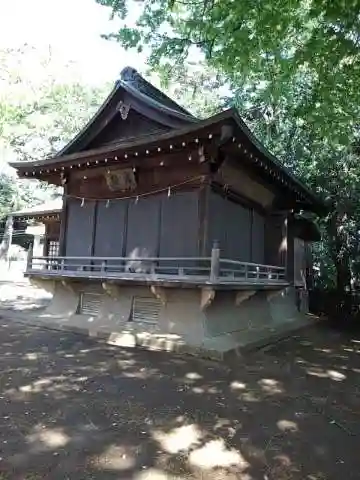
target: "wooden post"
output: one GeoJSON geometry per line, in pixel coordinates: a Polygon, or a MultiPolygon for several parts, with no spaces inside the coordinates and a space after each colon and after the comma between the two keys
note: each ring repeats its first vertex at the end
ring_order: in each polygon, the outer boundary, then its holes
{"type": "Polygon", "coordinates": [[[68,188],[66,183],[63,188],[64,188],[62,208],[62,210],[60,213],[60,221],[59,244],[59,249],[58,256],[65,256],[66,254],[66,237],[67,223],[68,203],[68,199],[67,194],[68,188]]]}
{"type": "Polygon", "coordinates": [[[215,283],[218,279],[220,272],[220,252],[219,243],[218,241],[214,241],[211,253],[211,260],[210,277],[210,281],[215,283]]]}
{"type": "Polygon", "coordinates": [[[33,246],[31,243],[28,250],[27,258],[26,271],[26,272],[30,271],[32,269],[33,251],[33,246]]]}
{"type": "Polygon", "coordinates": [[[285,263],[286,279],[290,284],[294,285],[294,239],[292,222],[293,218],[293,214],[294,213],[290,212],[287,217],[284,223],[284,235],[286,239],[285,263]]]}

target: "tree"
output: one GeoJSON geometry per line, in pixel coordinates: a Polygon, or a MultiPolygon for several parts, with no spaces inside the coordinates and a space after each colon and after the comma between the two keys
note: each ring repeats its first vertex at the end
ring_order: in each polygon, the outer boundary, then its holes
{"type": "Polygon", "coordinates": [[[196,116],[200,118],[206,118],[219,111],[228,101],[229,88],[224,78],[206,65],[202,65],[196,62],[189,61],[178,65],[167,65],[158,66],[157,71],[161,88],[166,89],[168,94],[182,105],[187,108],[196,116]]]}
{"type": "Polygon", "coordinates": [[[119,41],[126,47],[141,50],[146,46],[150,48],[150,65],[157,70],[164,65],[180,65],[196,51],[201,52],[209,65],[225,75],[237,92],[242,93],[244,89],[275,110],[290,85],[297,85],[298,97],[294,111],[297,118],[311,122],[313,131],[318,130],[323,136],[332,135],[338,142],[346,144],[359,116],[360,96],[358,81],[360,70],[360,18],[358,14],[358,2],[344,2],[340,0],[314,0],[310,2],[296,0],[285,3],[281,0],[153,0],[142,3],[142,11],[134,27],[126,26],[127,13],[131,11],[129,0],[97,0],[102,4],[110,7],[114,15],[118,15],[125,21],[120,31],[108,36],[119,41]]]}
{"type": "Polygon", "coordinates": [[[308,123],[302,122],[294,115],[290,115],[292,104],[296,103],[296,91],[284,96],[274,115],[267,105],[256,105],[246,111],[239,105],[248,124],[267,145],[283,162],[289,168],[299,176],[329,204],[329,210],[327,216],[318,220],[322,233],[323,243],[314,246],[314,257],[318,266],[317,284],[323,287],[338,288],[339,292],[349,292],[358,286],[360,279],[359,249],[360,213],[360,158],[354,148],[334,142],[332,138],[325,138],[313,131],[308,123]]]}
{"type": "MultiPolygon", "coordinates": [[[[59,190],[44,183],[34,180],[22,180],[17,178],[15,172],[7,166],[7,161],[12,160],[24,161],[41,159],[56,152],[74,136],[76,135],[101,104],[110,87],[97,88],[82,84],[72,77],[71,65],[62,65],[60,69],[58,63],[53,57],[51,51],[41,51],[25,44],[21,49],[0,49],[0,223],[0,239],[2,232],[4,242],[0,249],[6,251],[5,218],[11,211],[44,202],[53,196],[60,194],[59,190]]],[[[13,240],[17,241],[16,231],[13,240]]]]}
{"type": "Polygon", "coordinates": [[[14,50],[10,49],[0,50],[0,134],[6,147],[12,152],[8,156],[16,156],[18,160],[36,160],[55,153],[73,137],[96,111],[111,87],[106,84],[101,88],[84,85],[75,78],[71,78],[71,65],[66,64],[59,67],[52,55],[51,51],[39,51],[33,47],[26,45],[21,48],[14,50]],[[30,58],[32,77],[28,72],[30,58]]]}
{"type": "Polygon", "coordinates": [[[13,225],[13,218],[10,214],[6,220],[5,225],[2,242],[0,244],[0,260],[4,259],[7,260],[9,249],[10,246],[12,241],[13,225]]]}

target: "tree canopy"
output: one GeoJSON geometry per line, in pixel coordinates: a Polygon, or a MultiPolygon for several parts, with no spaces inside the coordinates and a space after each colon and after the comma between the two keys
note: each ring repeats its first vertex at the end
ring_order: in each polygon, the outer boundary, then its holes
{"type": "Polygon", "coordinates": [[[348,142],[348,135],[357,126],[359,113],[360,97],[358,82],[360,71],[360,28],[359,5],[358,1],[326,0],[294,0],[287,2],[280,0],[156,0],[142,2],[143,8],[135,26],[127,26],[127,12],[131,10],[131,0],[98,0],[102,4],[111,7],[115,15],[120,15],[124,20],[123,29],[109,36],[121,42],[126,47],[142,50],[146,45],[150,50],[150,65],[155,69],[182,64],[196,50],[203,53],[207,63],[226,76],[237,95],[241,96],[248,92],[254,103],[267,105],[275,112],[284,95],[297,93],[291,104],[291,117],[296,117],[299,123],[305,122],[311,126],[311,131],[319,130],[323,136],[330,135],[343,144],[348,142]]]}
{"type": "Polygon", "coordinates": [[[64,75],[64,71],[71,70],[71,65],[61,65],[62,75],[59,79],[59,67],[52,56],[51,51],[40,51],[33,47],[25,45],[20,49],[0,49],[0,219],[11,210],[43,202],[57,191],[38,181],[23,181],[16,178],[15,172],[7,166],[7,161],[17,161],[36,160],[55,153],[79,131],[105,98],[107,86],[102,89],[84,85],[68,76],[64,75]]]}
{"type": "MultiPolygon", "coordinates": [[[[49,50],[41,51],[28,45],[15,49],[0,49],[0,243],[0,257],[7,254],[9,236],[6,231],[6,216],[12,211],[44,202],[56,195],[62,194],[59,190],[37,180],[21,180],[16,177],[16,172],[7,165],[8,160],[17,161],[36,160],[55,153],[80,130],[102,102],[110,87],[96,88],[81,83],[72,77],[72,65],[62,64],[60,66],[49,50]]],[[[20,231],[14,231],[13,242],[22,245],[29,240],[22,228],[20,231]]]]}

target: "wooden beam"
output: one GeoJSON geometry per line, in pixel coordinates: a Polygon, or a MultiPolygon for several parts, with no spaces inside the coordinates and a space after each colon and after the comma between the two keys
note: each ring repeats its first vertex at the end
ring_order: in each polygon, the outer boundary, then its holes
{"type": "Polygon", "coordinates": [[[256,211],[262,215],[266,215],[268,211],[261,205],[257,203],[235,191],[232,188],[218,182],[212,182],[211,187],[212,190],[223,197],[228,199],[245,207],[245,208],[252,209],[256,211]]]}
{"type": "Polygon", "coordinates": [[[147,170],[138,169],[137,188],[131,191],[111,191],[108,186],[104,175],[97,175],[92,177],[80,178],[75,177],[71,179],[68,185],[67,194],[90,199],[107,199],[141,195],[150,194],[154,191],[163,189],[165,190],[169,187],[176,186],[176,191],[197,189],[202,183],[202,177],[209,171],[198,164],[190,164],[181,168],[160,168],[151,170],[147,170]]]}
{"type": "Polygon", "coordinates": [[[102,287],[106,294],[107,294],[112,298],[118,298],[119,294],[119,289],[118,285],[114,284],[113,282],[107,281],[101,283],[102,287]]]}
{"type": "Polygon", "coordinates": [[[161,305],[166,305],[167,301],[167,299],[166,290],[163,288],[156,285],[151,285],[150,290],[153,295],[163,304],[161,305]]]}
{"type": "Polygon", "coordinates": [[[201,295],[200,306],[202,311],[206,310],[212,303],[214,301],[215,295],[215,289],[209,287],[205,287],[201,289],[201,295]]]}
{"type": "Polygon", "coordinates": [[[241,305],[240,304],[252,297],[256,292],[256,290],[245,290],[237,292],[237,293],[235,297],[235,304],[237,307],[241,305]]]}

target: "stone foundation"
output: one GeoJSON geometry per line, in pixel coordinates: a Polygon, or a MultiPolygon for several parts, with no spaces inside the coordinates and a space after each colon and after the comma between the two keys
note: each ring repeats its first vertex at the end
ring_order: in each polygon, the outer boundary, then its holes
{"type": "Polygon", "coordinates": [[[101,337],[109,343],[124,346],[141,346],[152,349],[193,353],[212,358],[220,358],[230,352],[237,353],[243,348],[253,344],[264,343],[274,335],[292,330],[307,324],[306,316],[299,313],[296,306],[295,291],[290,288],[279,290],[214,290],[208,287],[202,288],[161,287],[132,285],[124,286],[113,283],[101,283],[32,279],[36,284],[54,293],[52,302],[38,318],[43,323],[65,329],[81,331],[93,336],[101,337]],[[93,294],[98,306],[94,314],[82,314],[80,308],[80,297],[83,292],[93,294]],[[142,303],[154,305],[147,318],[147,311],[134,312],[135,306],[142,303]]]}

